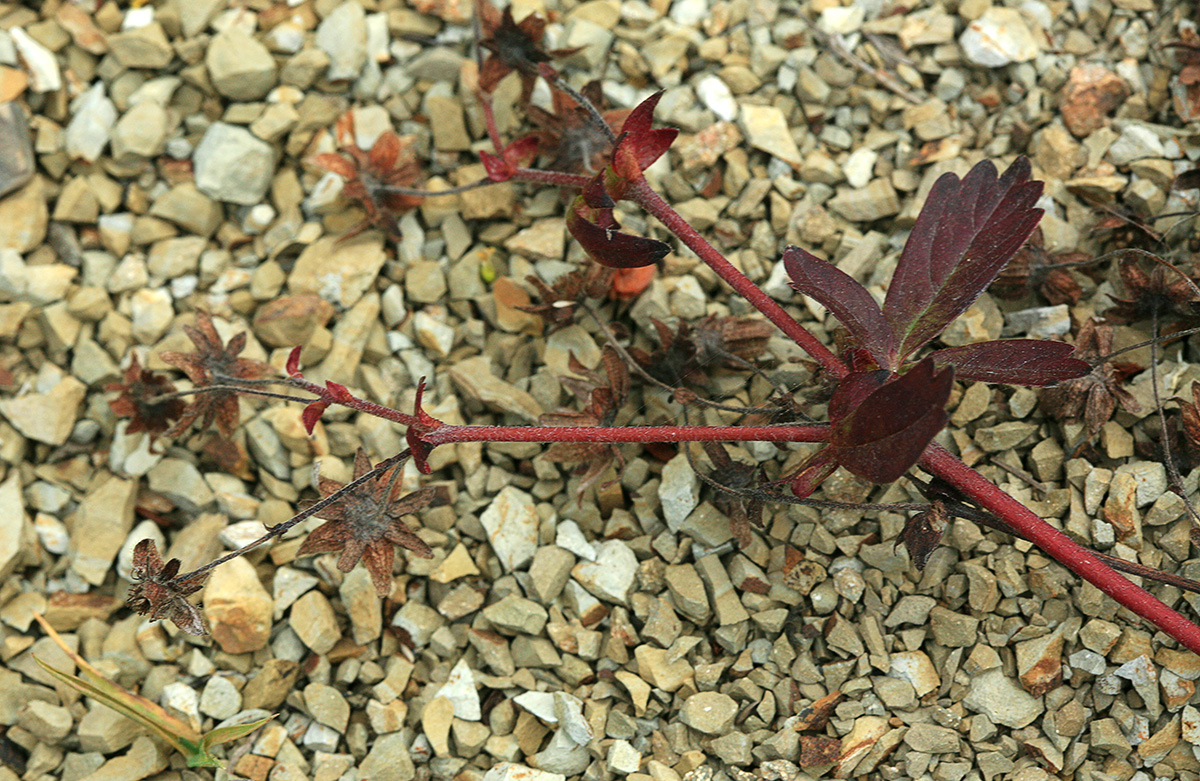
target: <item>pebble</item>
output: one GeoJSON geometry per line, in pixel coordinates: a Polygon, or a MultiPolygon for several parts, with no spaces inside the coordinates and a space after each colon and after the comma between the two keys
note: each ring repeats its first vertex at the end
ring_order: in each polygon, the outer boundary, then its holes
{"type": "Polygon", "coordinates": [[[699,505],[699,480],[688,461],[686,455],[680,452],[667,463],[663,470],[658,490],[658,494],[664,516],[669,528],[673,531],[678,531],[688,516],[699,505]]]}
{"type": "Polygon", "coordinates": [[[475,356],[458,362],[448,370],[448,374],[458,388],[467,398],[476,400],[493,409],[519,417],[534,424],[543,413],[543,409],[536,399],[527,392],[501,379],[494,374],[491,360],[484,356],[475,356]]]}
{"type": "Polygon", "coordinates": [[[505,571],[510,572],[522,569],[532,560],[538,546],[539,519],[531,495],[511,486],[505,486],[496,496],[480,516],[480,521],[488,535],[488,541],[505,571]]]}
{"type": "Polygon", "coordinates": [[[20,27],[12,27],[8,32],[29,78],[29,85],[32,91],[39,93],[55,92],[61,88],[63,84],[61,72],[55,54],[38,42],[20,27]]]}
{"type": "Polygon", "coordinates": [[[730,89],[717,74],[706,74],[699,79],[695,86],[695,91],[701,102],[722,120],[726,122],[732,122],[736,119],[738,112],[738,105],[730,89]]]}
{"type": "Polygon", "coordinates": [[[24,504],[19,473],[14,469],[0,486],[0,579],[6,579],[12,576],[24,559],[23,548],[28,535],[29,523],[24,504]]]}
{"type": "Polygon", "coordinates": [[[26,185],[33,176],[35,169],[33,146],[24,109],[16,102],[0,102],[0,198],[26,185]]]}
{"type": "Polygon", "coordinates": [[[345,732],[349,721],[350,713],[350,707],[345,698],[336,688],[319,682],[311,682],[303,689],[304,704],[310,715],[318,722],[331,728],[340,734],[345,732]]]}
{"type": "Polygon", "coordinates": [[[320,591],[309,591],[297,600],[292,606],[289,616],[289,625],[301,640],[313,653],[320,654],[328,653],[342,636],[331,605],[326,597],[320,591]]]}
{"type": "Polygon", "coordinates": [[[27,185],[0,201],[0,252],[7,250],[14,250],[19,253],[28,252],[39,246],[46,236],[49,218],[49,212],[45,199],[42,179],[35,176],[27,185]]]}
{"type": "Polygon", "coordinates": [[[266,647],[271,631],[273,615],[273,603],[270,595],[262,584],[253,565],[244,558],[237,558],[218,566],[209,578],[204,590],[204,612],[213,640],[227,653],[235,654],[255,651],[266,647]]]}
{"type": "Polygon", "coordinates": [[[349,619],[354,643],[359,646],[364,646],[378,639],[382,632],[382,605],[370,574],[365,567],[356,567],[344,577],[339,587],[339,597],[349,619]]]}
{"type": "Polygon", "coordinates": [[[990,7],[980,17],[969,24],[958,40],[968,61],[985,67],[998,68],[1016,62],[1026,62],[1037,56],[1041,50],[1038,40],[1030,30],[1020,12],[1014,8],[990,7]]]}
{"type": "Polygon", "coordinates": [[[95,162],[109,142],[117,117],[117,109],[107,95],[103,81],[98,81],[72,102],[72,117],[66,128],[65,135],[66,152],[73,158],[82,160],[89,163],[95,162]]]}
{"type": "Polygon", "coordinates": [[[453,668],[445,684],[438,690],[437,697],[446,699],[452,703],[454,718],[470,721],[477,721],[482,717],[481,705],[473,674],[465,659],[460,659],[453,668]]]}
{"type": "Polygon", "coordinates": [[[1034,721],[1043,711],[1042,701],[1028,693],[1007,676],[1001,668],[991,668],[971,676],[968,693],[962,702],[967,709],[984,714],[993,723],[1017,729],[1025,727],[1034,721]]]}
{"type": "Polygon", "coordinates": [[[321,22],[316,31],[315,40],[317,45],[330,58],[326,78],[331,81],[357,78],[362,70],[367,58],[367,34],[366,15],[361,5],[353,0],[347,0],[332,10],[321,22]]]}
{"type": "Polygon", "coordinates": [[[158,743],[145,736],[139,736],[134,741],[128,752],[121,756],[110,759],[94,771],[86,776],[87,781],[137,781],[154,775],[166,769],[170,758],[158,743]]]}
{"type": "Polygon", "coordinates": [[[751,145],[782,160],[797,169],[801,167],[802,159],[782,111],[774,106],[762,106],[744,103],[741,108],[741,127],[751,145]]]}
{"type": "Polygon", "coordinates": [[[348,308],[355,304],[373,287],[386,259],[383,249],[383,236],[376,232],[368,232],[348,241],[340,241],[334,236],[326,236],[308,246],[297,259],[287,280],[288,291],[293,294],[314,294],[339,307],[348,308]]]}
{"type": "Polygon", "coordinates": [[[597,553],[595,561],[587,561],[577,564],[572,571],[572,577],[594,595],[601,599],[619,604],[626,604],[635,582],[638,569],[637,557],[623,541],[614,539],[599,543],[596,547],[597,553]]]}
{"type": "Polygon", "coordinates": [[[716,692],[700,692],[690,696],[684,701],[679,713],[680,721],[699,732],[708,735],[719,735],[728,732],[733,726],[734,719],[738,711],[737,703],[727,695],[716,692]]]}
{"type": "Polygon", "coordinates": [[[134,106],[122,116],[115,126],[112,133],[112,155],[117,162],[124,165],[133,165],[145,159],[154,157],[162,153],[169,128],[169,117],[166,110],[155,102],[147,101],[134,106]]]}
{"type": "Polygon", "coordinates": [[[205,133],[193,153],[196,187],[206,195],[216,200],[242,205],[253,205],[262,201],[275,173],[278,153],[271,145],[259,139],[244,128],[223,122],[213,122],[205,133]]]}
{"type": "Polygon", "coordinates": [[[856,222],[870,222],[899,213],[900,209],[899,197],[891,183],[887,179],[877,178],[869,182],[866,187],[859,189],[840,188],[835,196],[826,203],[828,207],[848,220],[856,222]]]}
{"type": "Polygon", "coordinates": [[[239,101],[252,101],[264,97],[277,84],[276,62],[266,47],[252,36],[235,26],[217,35],[210,41],[205,57],[205,62],[212,85],[222,96],[239,101]]]}
{"type": "Polygon", "coordinates": [[[199,709],[201,713],[220,721],[234,716],[241,710],[242,700],[241,694],[229,677],[222,675],[216,675],[209,679],[201,693],[199,701],[199,709]]]}
{"type": "Polygon", "coordinates": [[[1086,138],[1104,126],[1107,115],[1121,105],[1129,95],[1129,89],[1124,80],[1114,72],[1097,63],[1086,63],[1073,67],[1062,90],[1059,103],[1063,121],[1067,128],[1076,138],[1086,138]]]}
{"type": "Polygon", "coordinates": [[[109,36],[108,43],[112,55],[119,64],[127,68],[142,68],[161,71],[171,63],[175,52],[160,23],[152,23],[109,36]]]}

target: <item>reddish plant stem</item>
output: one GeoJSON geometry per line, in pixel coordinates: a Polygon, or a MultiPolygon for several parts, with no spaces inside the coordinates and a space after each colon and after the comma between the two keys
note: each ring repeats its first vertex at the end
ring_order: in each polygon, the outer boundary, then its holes
{"type": "Polygon", "coordinates": [[[415,416],[400,412],[391,408],[361,399],[348,393],[335,395],[325,387],[299,377],[290,377],[283,383],[307,391],[315,395],[318,399],[331,405],[336,404],[360,411],[407,426],[417,425],[421,422],[415,416]]]}
{"type": "Polygon", "coordinates": [[[643,426],[611,427],[533,426],[523,427],[443,425],[422,434],[421,439],[426,444],[434,446],[456,442],[536,442],[642,443],[704,441],[828,442],[829,428],[824,426],[643,426]]]}
{"type": "Polygon", "coordinates": [[[920,462],[922,467],[953,485],[967,496],[1019,531],[1046,553],[1080,577],[1085,579],[1122,605],[1169,634],[1195,653],[1200,654],[1200,628],[1146,591],[1101,562],[1093,553],[1083,548],[940,446],[934,443],[927,448],[920,462]]]}
{"type": "Polygon", "coordinates": [[[591,182],[591,178],[586,176],[554,171],[531,168],[517,168],[513,175],[511,180],[571,188],[582,190],[591,182]]]}
{"type": "Polygon", "coordinates": [[[694,252],[725,281],[836,378],[842,378],[849,372],[848,368],[822,343],[714,248],[655,191],[643,180],[631,184],[626,195],[662,223],[666,228],[694,252]]]}

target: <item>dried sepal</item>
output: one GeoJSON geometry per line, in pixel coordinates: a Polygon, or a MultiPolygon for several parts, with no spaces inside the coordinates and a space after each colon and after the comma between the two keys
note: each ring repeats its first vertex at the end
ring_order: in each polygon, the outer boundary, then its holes
{"type": "Polygon", "coordinates": [[[126,599],[126,607],[153,620],[169,619],[186,633],[199,636],[206,634],[203,620],[198,609],[185,598],[201,589],[208,574],[181,579],[177,577],[181,563],[179,559],[172,558],[164,564],[153,540],[143,539],[137,543],[133,551],[131,574],[133,585],[126,599]]]}
{"type": "MultiPolygon", "coordinates": [[[[555,89],[552,93],[554,111],[548,111],[532,104],[528,109],[529,120],[539,129],[529,136],[536,141],[538,151],[545,161],[544,167],[549,170],[578,174],[592,175],[603,169],[612,162],[613,144],[606,129],[597,123],[593,113],[579,104],[564,91],[555,89]]],[[[579,91],[601,113],[601,117],[610,132],[618,131],[632,111],[628,109],[604,110],[604,98],[600,81],[591,81],[579,91]]]]}
{"type": "Polygon", "coordinates": [[[510,4],[501,12],[485,0],[478,4],[482,33],[479,45],[489,53],[479,72],[479,89],[485,93],[492,93],[503,78],[513,71],[518,72],[522,81],[521,103],[527,103],[540,69],[553,59],[576,53],[579,48],[561,49],[546,51],[542,47],[547,21],[538,14],[532,13],[524,17],[520,23],[515,21],[510,4]]]}
{"type": "MultiPolygon", "coordinates": [[[[327,521],[307,537],[297,552],[297,556],[340,551],[337,567],[341,572],[349,572],[361,561],[368,570],[379,596],[388,596],[392,587],[392,572],[396,547],[404,548],[423,558],[430,558],[433,554],[428,545],[405,524],[403,516],[414,514],[428,506],[439,496],[435,488],[426,488],[402,496],[403,487],[400,479],[393,479],[394,473],[402,468],[402,462],[348,492],[317,514],[327,521]]],[[[353,480],[358,480],[372,470],[372,463],[361,447],[356,453],[353,480]]],[[[333,496],[345,487],[343,483],[321,477],[317,485],[323,497],[333,496]]]]}
{"type": "Polygon", "coordinates": [[[897,539],[894,548],[903,543],[907,550],[911,561],[918,570],[924,569],[933,553],[939,546],[948,524],[948,516],[943,502],[935,499],[929,508],[909,518],[897,539]]]}
{"type": "Polygon", "coordinates": [[[1117,364],[1104,358],[1113,351],[1113,327],[1101,320],[1090,318],[1082,324],[1076,339],[1076,356],[1091,365],[1090,371],[1082,376],[1064,381],[1042,392],[1039,403],[1043,410],[1056,419],[1067,422],[1083,422],[1089,439],[1095,437],[1105,422],[1111,418],[1118,405],[1127,411],[1136,413],[1141,410],[1133,396],[1123,386],[1124,380],[1140,369],[1130,364],[1117,364]]]}
{"type": "Polygon", "coordinates": [[[108,402],[113,413],[120,417],[131,418],[126,430],[130,434],[142,431],[148,432],[152,440],[170,429],[173,421],[182,416],[188,404],[180,397],[169,397],[175,390],[173,384],[164,376],[143,368],[134,353],[121,382],[107,385],[105,391],[119,391],[119,395],[108,402]]]}
{"type": "MultiPolygon", "coordinates": [[[[275,372],[274,368],[264,362],[238,357],[247,344],[247,335],[244,331],[236,335],[226,345],[215,329],[210,314],[203,310],[196,310],[194,326],[184,326],[183,330],[196,347],[193,353],[165,352],[161,354],[162,360],[183,370],[198,389],[219,385],[236,385],[239,380],[259,380],[275,372]]],[[[167,432],[169,436],[177,436],[202,416],[201,426],[206,429],[215,421],[218,429],[225,437],[231,436],[237,426],[239,416],[238,395],[235,389],[197,393],[181,415],[177,423],[167,432]]]]}

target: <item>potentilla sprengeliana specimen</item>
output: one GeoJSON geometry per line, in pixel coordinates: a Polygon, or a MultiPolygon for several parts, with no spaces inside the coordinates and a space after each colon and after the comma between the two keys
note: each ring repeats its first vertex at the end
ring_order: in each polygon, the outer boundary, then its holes
{"type": "Polygon", "coordinates": [[[172,395],[175,389],[172,383],[165,377],[142,367],[136,354],[134,354],[121,382],[106,386],[106,391],[120,391],[119,395],[108,403],[116,416],[130,419],[126,433],[148,432],[152,440],[169,429],[172,423],[183,414],[187,404],[183,399],[172,395]]]}
{"type": "Polygon", "coordinates": [[[153,620],[169,619],[188,634],[199,636],[206,634],[203,621],[198,609],[185,598],[202,588],[208,573],[181,579],[177,577],[181,564],[179,559],[173,558],[164,563],[153,540],[143,538],[133,549],[131,576],[134,585],[126,598],[126,607],[153,620]]]}
{"type": "MultiPolygon", "coordinates": [[[[298,556],[341,551],[337,566],[341,572],[350,572],[361,559],[369,572],[380,597],[387,596],[392,589],[392,572],[396,546],[409,550],[425,559],[433,556],[431,548],[404,523],[403,516],[413,514],[430,505],[437,497],[437,489],[429,487],[402,496],[402,481],[398,479],[402,464],[397,465],[360,486],[317,514],[327,522],[310,534],[297,552],[298,556]]],[[[371,472],[372,462],[361,447],[356,453],[353,481],[371,472]]],[[[318,486],[322,496],[328,497],[345,487],[343,483],[327,478],[320,478],[318,486]]]]}

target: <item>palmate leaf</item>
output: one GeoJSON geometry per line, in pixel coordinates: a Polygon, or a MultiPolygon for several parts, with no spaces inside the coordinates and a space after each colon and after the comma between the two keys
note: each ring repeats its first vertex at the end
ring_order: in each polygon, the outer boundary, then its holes
{"type": "Polygon", "coordinates": [[[1031,168],[1028,158],[1020,157],[999,177],[993,164],[986,160],[978,164],[961,180],[950,172],[936,180],[903,250],[882,310],[897,340],[900,361],[940,334],[945,327],[972,305],[1031,234],[1043,212],[1033,206],[1042,194],[1043,183],[1030,180],[1031,168]]]}

